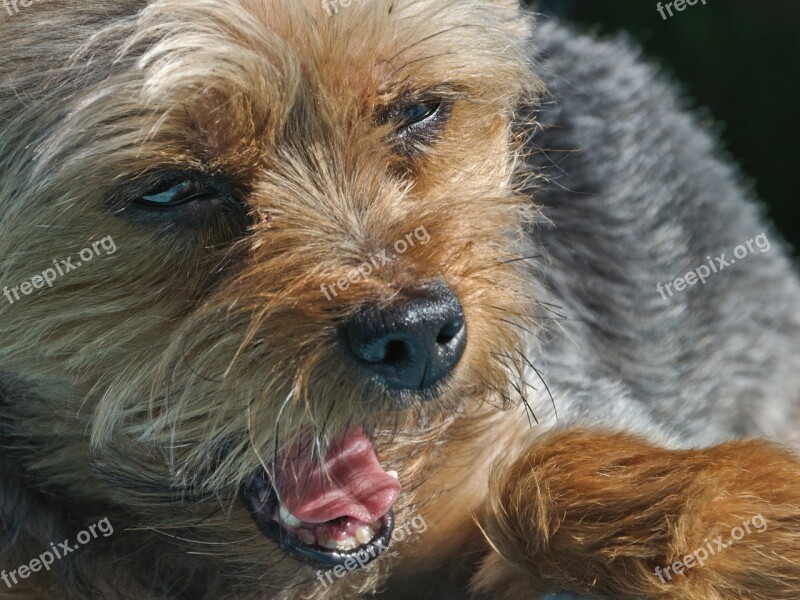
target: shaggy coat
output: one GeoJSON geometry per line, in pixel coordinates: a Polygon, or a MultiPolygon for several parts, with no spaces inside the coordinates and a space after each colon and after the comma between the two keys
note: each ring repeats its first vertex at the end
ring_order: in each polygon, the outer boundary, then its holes
{"type": "Polygon", "coordinates": [[[800,590],[800,461],[786,449],[800,422],[800,286],[779,238],[763,219],[747,187],[670,85],[624,42],[602,42],[526,15],[510,0],[54,0],[0,9],[0,355],[0,568],[17,573],[14,585],[0,583],[0,598],[19,600],[218,600],[404,598],[513,600],[580,595],[600,600],[790,600],[800,590]],[[360,426],[374,442],[383,469],[398,471],[403,492],[393,508],[398,525],[423,516],[428,529],[391,545],[385,556],[328,584],[256,527],[241,491],[308,431],[321,454],[340,431],[360,426]],[[445,280],[461,302],[468,329],[468,345],[457,367],[433,393],[396,395],[377,387],[341,353],[336,331],[362,304],[391,302],[415,284],[445,280]],[[429,238],[329,300],[320,290],[421,227],[429,238]],[[113,535],[97,537],[44,569],[22,577],[20,567],[103,518],[113,524],[113,535]],[[214,192],[167,210],[149,210],[141,201],[189,175],[214,192]],[[757,517],[767,523],[693,568],[674,567],[712,540],[757,517]],[[398,132],[396,116],[405,106],[434,101],[443,107],[440,118],[416,134],[398,132]],[[725,254],[729,266],[668,296],[657,288],[725,254]],[[730,261],[742,244],[748,256],[730,261]]]}

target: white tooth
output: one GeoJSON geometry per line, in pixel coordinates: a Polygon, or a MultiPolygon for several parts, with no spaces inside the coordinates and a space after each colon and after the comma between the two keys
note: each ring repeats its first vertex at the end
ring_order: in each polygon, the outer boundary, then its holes
{"type": "Polygon", "coordinates": [[[391,470],[386,472],[387,474],[388,475],[395,479],[399,479],[399,475],[397,471],[395,470],[391,470]]]}
{"type": "Polygon", "coordinates": [[[333,550],[337,548],[337,543],[335,539],[331,534],[326,531],[322,531],[318,536],[318,544],[323,547],[329,549],[333,550]]]}
{"type": "Polygon", "coordinates": [[[351,536],[349,536],[342,540],[338,540],[336,544],[336,548],[342,550],[350,550],[355,548],[358,544],[357,539],[351,536]]]}
{"type": "Polygon", "coordinates": [[[296,517],[288,510],[285,507],[281,506],[279,512],[280,519],[287,525],[293,528],[297,528],[304,523],[296,517]]]}
{"type": "Polygon", "coordinates": [[[355,536],[357,540],[360,544],[366,544],[370,542],[374,537],[375,533],[368,525],[360,525],[355,528],[355,536]]]}
{"type": "Polygon", "coordinates": [[[305,529],[298,529],[295,533],[302,542],[307,545],[314,545],[315,541],[315,537],[313,533],[305,529]]]}

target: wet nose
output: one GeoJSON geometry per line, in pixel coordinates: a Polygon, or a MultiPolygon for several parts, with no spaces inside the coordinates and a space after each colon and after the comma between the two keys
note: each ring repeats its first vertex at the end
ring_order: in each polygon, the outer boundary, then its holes
{"type": "Polygon", "coordinates": [[[451,373],[463,354],[466,344],[466,324],[461,304],[448,285],[441,283],[412,292],[388,306],[369,305],[361,307],[347,324],[345,329],[347,344],[359,363],[384,385],[394,390],[420,390],[429,388],[451,373]]]}

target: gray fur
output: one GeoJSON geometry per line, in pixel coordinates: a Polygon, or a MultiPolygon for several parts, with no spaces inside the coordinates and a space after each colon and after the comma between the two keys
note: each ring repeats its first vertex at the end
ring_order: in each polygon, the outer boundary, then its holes
{"type": "Polygon", "coordinates": [[[561,424],[622,425],[657,435],[653,427],[679,445],[706,445],[733,437],[763,436],[786,441],[794,431],[800,393],[800,286],[781,239],[767,223],[736,168],[722,158],[718,143],[656,68],[639,61],[637,50],[624,40],[598,41],[551,22],[537,27],[538,67],[551,95],[537,117],[544,129],[533,135],[531,166],[549,179],[536,194],[545,216],[534,233],[532,254],[545,253],[533,275],[541,280],[543,298],[569,319],[551,328],[551,338],[537,350],[538,365],[555,398],[561,424]],[[765,253],[757,252],[665,301],[655,285],[673,280],[725,251],[729,260],[734,248],[765,232],[772,247],[765,253]]]}
{"type": "MultiPolygon", "coordinates": [[[[538,70],[550,93],[537,117],[543,128],[532,136],[530,166],[537,172],[544,172],[548,180],[532,191],[543,208],[543,218],[532,235],[531,255],[543,254],[531,275],[539,280],[542,299],[567,319],[551,326],[545,343],[530,343],[536,365],[552,393],[559,416],[558,426],[589,425],[639,432],[653,441],[679,446],[709,445],[735,437],[764,437],[790,442],[797,423],[800,389],[800,286],[784,244],[767,222],[736,167],[725,159],[715,138],[656,67],[641,62],[636,48],[622,38],[606,42],[580,34],[552,21],[537,26],[538,70]],[[725,251],[729,260],[733,249],[765,231],[772,248],[753,254],[665,301],[656,287],[686,273],[725,251]]],[[[536,406],[537,415],[554,425],[550,400],[544,393],[536,406]]],[[[546,600],[570,600],[573,596],[555,595],[546,600]]],[[[531,385],[542,385],[534,374],[531,385]]]]}

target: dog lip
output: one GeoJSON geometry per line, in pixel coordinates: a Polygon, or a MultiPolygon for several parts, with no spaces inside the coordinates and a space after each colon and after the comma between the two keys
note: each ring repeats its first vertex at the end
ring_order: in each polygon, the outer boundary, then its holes
{"type": "Polygon", "coordinates": [[[381,528],[373,539],[369,543],[361,545],[351,550],[330,550],[314,546],[301,545],[292,549],[305,558],[315,563],[331,567],[344,566],[346,560],[355,560],[359,567],[364,566],[378,557],[388,548],[394,527],[394,517],[392,509],[383,517],[383,523],[381,528]]]}
{"type": "Polygon", "coordinates": [[[293,533],[279,523],[275,516],[280,507],[276,494],[265,473],[252,484],[243,490],[242,496],[251,513],[252,517],[261,533],[273,540],[286,552],[298,560],[314,567],[329,567],[344,566],[348,560],[346,568],[351,571],[364,566],[380,556],[389,547],[394,526],[394,514],[392,508],[381,518],[382,524],[375,536],[369,542],[348,550],[338,549],[329,549],[316,545],[310,545],[303,542],[293,533]]]}

